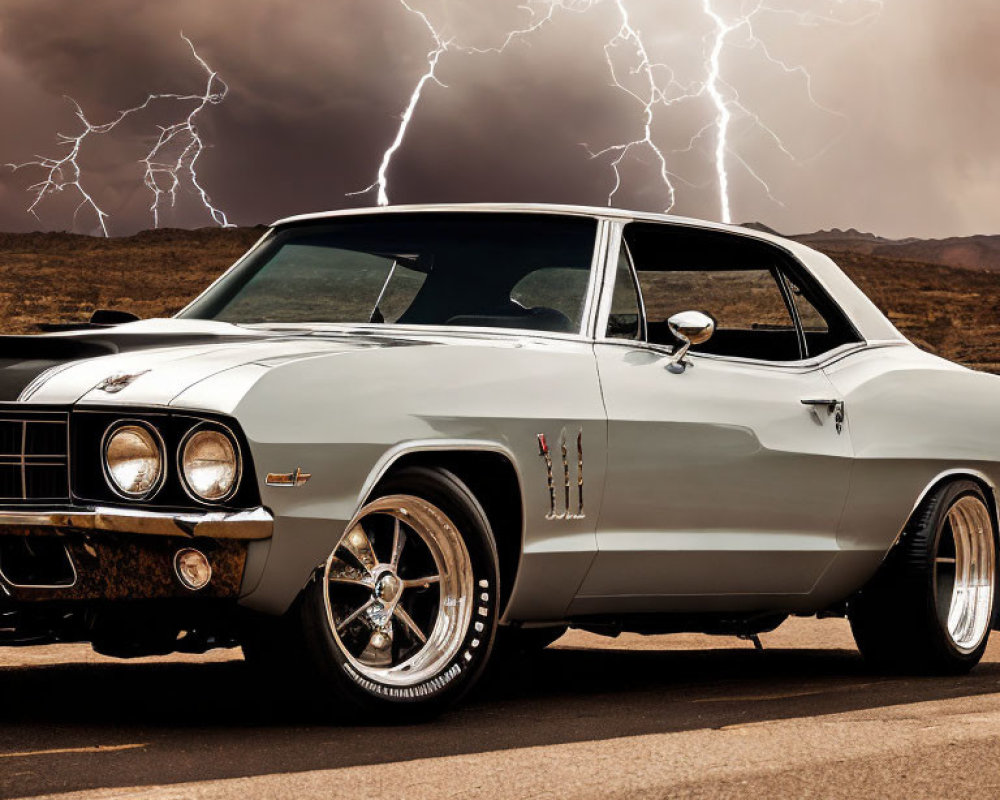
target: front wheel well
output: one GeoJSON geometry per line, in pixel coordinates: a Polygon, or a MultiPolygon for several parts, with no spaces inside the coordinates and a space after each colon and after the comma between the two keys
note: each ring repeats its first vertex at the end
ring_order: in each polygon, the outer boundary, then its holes
{"type": "Polygon", "coordinates": [[[502,453],[489,451],[420,451],[405,454],[392,463],[373,488],[364,502],[378,496],[381,486],[392,476],[404,469],[415,466],[444,469],[452,473],[467,486],[481,505],[487,517],[496,542],[500,572],[500,610],[501,616],[509,600],[520,561],[523,536],[523,508],[521,490],[517,472],[509,458],[502,453]]]}

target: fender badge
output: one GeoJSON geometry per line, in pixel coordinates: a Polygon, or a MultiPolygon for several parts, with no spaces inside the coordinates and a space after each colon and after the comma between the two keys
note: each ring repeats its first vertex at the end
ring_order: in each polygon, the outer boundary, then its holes
{"type": "Polygon", "coordinates": [[[576,476],[577,500],[575,514],[571,509],[571,483],[569,449],[565,428],[561,431],[559,449],[561,453],[563,481],[562,491],[563,511],[557,511],[557,490],[554,472],[553,460],[545,433],[536,434],[539,448],[539,456],[544,460],[546,471],[546,482],[549,500],[549,510],[545,517],[548,520],[570,520],[583,519],[587,516],[584,511],[584,480],[583,431],[581,427],[576,436],[576,476]]]}
{"type": "Polygon", "coordinates": [[[135,373],[120,373],[109,376],[100,382],[95,388],[111,394],[117,393],[123,390],[139,377],[150,371],[145,370],[135,373]]]}
{"type": "Polygon", "coordinates": [[[300,468],[296,468],[292,473],[268,473],[265,480],[266,485],[276,487],[297,487],[306,483],[312,477],[310,473],[303,472],[300,468]]]}

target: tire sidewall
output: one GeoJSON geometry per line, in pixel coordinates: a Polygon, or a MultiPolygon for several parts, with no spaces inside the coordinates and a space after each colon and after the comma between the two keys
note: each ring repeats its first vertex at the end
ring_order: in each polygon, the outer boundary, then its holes
{"type": "Polygon", "coordinates": [[[966,652],[957,647],[947,629],[947,622],[942,622],[937,603],[934,559],[938,554],[948,514],[952,507],[961,499],[968,496],[974,497],[984,505],[990,517],[991,537],[993,542],[992,557],[994,561],[994,583],[997,573],[998,545],[996,523],[990,504],[982,489],[977,483],[966,480],[952,482],[939,491],[936,506],[927,526],[933,525],[933,532],[926,555],[927,561],[924,590],[927,598],[926,614],[933,623],[930,627],[933,634],[935,648],[950,661],[960,664],[975,664],[980,661],[988,645],[990,631],[996,618],[997,608],[996,585],[994,591],[990,613],[990,624],[980,644],[973,650],[966,652]]]}
{"type": "Polygon", "coordinates": [[[465,485],[454,475],[446,470],[414,467],[405,469],[382,482],[369,499],[398,494],[411,495],[429,503],[444,513],[462,535],[471,562],[473,581],[472,611],[461,644],[455,655],[434,674],[419,683],[405,687],[383,683],[363,674],[349,661],[330,628],[326,608],[324,570],[320,567],[303,594],[302,623],[307,647],[321,687],[325,684],[333,701],[347,700],[354,710],[388,712],[393,716],[436,713],[460,699],[474,684],[487,664],[495,636],[499,611],[498,559],[495,543],[485,512],[465,485]]]}

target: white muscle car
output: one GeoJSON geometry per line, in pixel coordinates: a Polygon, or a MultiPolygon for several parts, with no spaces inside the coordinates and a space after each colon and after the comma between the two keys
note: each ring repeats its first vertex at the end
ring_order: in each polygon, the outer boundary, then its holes
{"type": "Polygon", "coordinates": [[[464,695],[496,649],[542,647],[570,626],[606,633],[697,631],[754,638],[792,615],[849,616],[861,653],[877,667],[944,673],[967,671],[980,660],[995,620],[1000,382],[918,350],[824,255],[774,236],[692,220],[615,210],[548,206],[462,205],[390,208],[311,215],[280,221],[232,268],[173,319],[123,322],[129,316],[106,312],[74,330],[0,338],[0,645],[86,641],[102,652],[124,656],[242,645],[249,661],[302,670],[339,707],[388,714],[436,711],[464,695]]]}

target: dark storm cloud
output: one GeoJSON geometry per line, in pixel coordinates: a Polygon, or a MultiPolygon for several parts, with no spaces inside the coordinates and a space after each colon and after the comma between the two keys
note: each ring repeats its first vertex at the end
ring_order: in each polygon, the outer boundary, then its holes
{"type": "MultiPolygon", "coordinates": [[[[138,3],[133,0],[0,0],[0,163],[60,152],[53,135],[77,128],[63,94],[73,95],[98,122],[154,91],[200,91],[204,78],[177,34],[182,29],[232,88],[224,104],[207,111],[200,126],[208,145],[199,172],[215,203],[239,223],[251,224],[294,213],[373,202],[344,194],[370,184],[432,43],[421,23],[395,0],[343,0],[321,3],[280,0],[175,0],[169,3],[138,3]]],[[[734,126],[733,144],[770,184],[778,206],[732,158],[734,215],[789,231],[849,225],[892,235],[941,235],[1000,230],[1000,107],[999,13],[992,0],[964,0],[959,14],[948,0],[887,0],[881,20],[860,27],[800,28],[778,17],[761,25],[775,55],[810,67],[816,98],[839,116],[808,106],[801,81],[768,65],[756,53],[736,48],[727,57],[727,70],[746,98],[802,161],[795,165],[745,119],[734,126]]],[[[499,56],[444,55],[439,74],[447,89],[430,84],[390,175],[393,202],[488,200],[554,201],[602,204],[612,183],[607,158],[591,161],[581,143],[597,148],[642,135],[638,106],[610,85],[601,47],[618,25],[608,2],[583,15],[562,13],[556,23],[499,56]]],[[[113,214],[112,230],[121,234],[149,225],[138,159],[170,109],[168,104],[85,153],[88,185],[113,214]]],[[[629,0],[637,22],[659,57],[678,67],[681,80],[696,80],[703,66],[697,57],[706,27],[695,0],[629,0]]],[[[424,6],[465,41],[485,48],[498,43],[501,30],[519,20],[516,0],[429,0],[424,6]]],[[[677,213],[719,216],[708,142],[672,162],[687,183],[679,184],[677,213]]],[[[666,202],[650,156],[639,153],[626,167],[618,204],[659,210],[666,202]]],[[[0,230],[23,230],[40,226],[24,214],[31,173],[0,174],[0,230]]],[[[682,147],[711,111],[697,101],[657,118],[663,147],[682,147]]],[[[57,202],[42,210],[44,228],[68,228],[68,210],[57,202]]],[[[167,224],[208,224],[189,197],[167,224]]],[[[792,9],[811,4],[787,0],[792,9]]]]}

